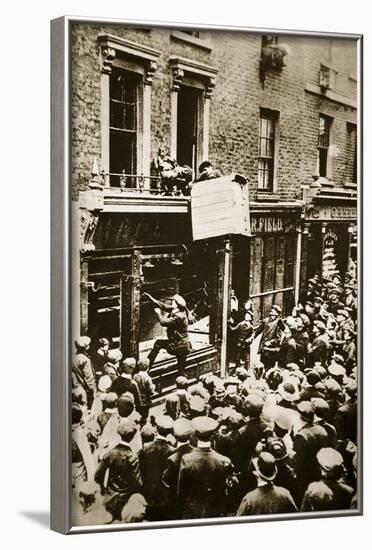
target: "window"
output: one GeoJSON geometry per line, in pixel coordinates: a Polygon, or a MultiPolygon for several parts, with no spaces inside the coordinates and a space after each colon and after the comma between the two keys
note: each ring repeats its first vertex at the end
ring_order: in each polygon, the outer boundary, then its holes
{"type": "MultiPolygon", "coordinates": [[[[137,96],[138,78],[137,74],[126,71],[116,67],[113,67],[110,77],[110,124],[109,128],[110,138],[110,172],[111,176],[110,181],[110,186],[119,186],[123,180],[121,174],[135,174],[137,162],[137,130],[138,126],[137,121],[138,114],[137,109],[137,96]]],[[[135,187],[135,182],[131,182],[129,177],[125,182],[125,187],[135,187]]]]}
{"type": "Polygon", "coordinates": [[[355,183],[357,182],[357,129],[356,125],[351,123],[347,123],[346,148],[346,180],[355,183]]]}
{"type": "Polygon", "coordinates": [[[259,148],[258,171],[258,189],[264,191],[273,191],[274,177],[275,140],[275,129],[277,117],[277,113],[273,111],[261,110],[259,134],[259,148]]]}
{"type": "Polygon", "coordinates": [[[171,37],[174,39],[191,44],[194,46],[210,51],[212,50],[211,41],[211,33],[206,31],[186,30],[175,30],[171,32],[171,37]]]}
{"type": "Polygon", "coordinates": [[[179,165],[186,165],[192,168],[196,175],[198,157],[198,123],[199,103],[201,96],[201,90],[186,86],[181,86],[178,97],[177,116],[177,161],[179,165]]]}
{"type": "Polygon", "coordinates": [[[319,177],[327,177],[328,169],[328,153],[330,142],[330,132],[332,121],[330,117],[324,115],[320,115],[319,122],[318,149],[318,157],[319,173],[319,177]]]}

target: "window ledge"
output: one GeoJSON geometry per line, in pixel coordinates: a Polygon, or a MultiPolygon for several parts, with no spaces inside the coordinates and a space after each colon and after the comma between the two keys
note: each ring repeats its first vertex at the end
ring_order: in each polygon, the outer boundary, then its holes
{"type": "Polygon", "coordinates": [[[276,194],[269,191],[265,192],[261,191],[257,191],[256,199],[257,201],[274,202],[278,202],[280,197],[276,194]]]}
{"type": "Polygon", "coordinates": [[[186,42],[190,44],[206,50],[211,51],[212,49],[210,33],[203,33],[205,36],[205,38],[201,38],[190,35],[181,31],[171,31],[171,38],[181,41],[186,42]]]}

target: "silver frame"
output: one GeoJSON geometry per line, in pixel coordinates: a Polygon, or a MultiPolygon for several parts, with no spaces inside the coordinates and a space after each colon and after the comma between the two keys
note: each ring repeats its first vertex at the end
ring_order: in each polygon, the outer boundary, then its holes
{"type": "Polygon", "coordinates": [[[194,24],[152,21],[66,16],[51,21],[51,522],[51,529],[63,534],[149,529],[203,525],[214,525],[268,521],[324,518],[363,515],[363,369],[362,334],[363,312],[362,303],[363,241],[362,226],[363,172],[362,158],[363,136],[362,118],[363,110],[363,34],[342,33],[344,34],[306,31],[194,24]],[[358,183],[358,375],[358,427],[360,440],[358,446],[358,509],[335,512],[317,512],[252,516],[248,518],[227,517],[222,519],[167,521],[152,523],[102,525],[78,527],[71,527],[71,447],[70,436],[71,430],[70,397],[71,378],[70,374],[71,340],[70,330],[71,324],[71,190],[70,179],[71,153],[70,149],[71,117],[70,73],[71,68],[70,32],[72,23],[120,24],[128,26],[145,27],[195,29],[210,31],[225,31],[318,37],[328,37],[358,40],[358,183]]]}

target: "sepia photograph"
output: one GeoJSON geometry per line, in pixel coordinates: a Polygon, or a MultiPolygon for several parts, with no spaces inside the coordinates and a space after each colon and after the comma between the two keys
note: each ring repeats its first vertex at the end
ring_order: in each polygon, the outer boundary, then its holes
{"type": "Polygon", "coordinates": [[[66,392],[64,456],[67,488],[57,490],[65,494],[71,531],[116,529],[361,514],[361,450],[360,253],[361,36],[264,30],[137,24],[62,18],[52,22],[52,44],[67,32],[69,104],[67,111],[69,154],[67,199],[70,225],[68,348],[66,363],[66,388],[55,378],[55,397],[66,392]]]}

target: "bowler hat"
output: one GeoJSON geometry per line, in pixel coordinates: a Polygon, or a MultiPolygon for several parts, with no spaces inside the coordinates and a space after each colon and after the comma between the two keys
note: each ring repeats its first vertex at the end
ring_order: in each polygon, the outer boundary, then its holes
{"type": "Polygon", "coordinates": [[[134,409],[134,405],[133,401],[130,397],[126,395],[123,395],[119,397],[117,405],[118,405],[118,412],[120,417],[127,417],[132,413],[134,409]]]}
{"type": "Polygon", "coordinates": [[[277,469],[274,456],[270,452],[263,451],[258,457],[253,459],[252,462],[258,475],[263,479],[267,481],[271,481],[275,479],[277,473],[277,469]]]}
{"type": "Polygon", "coordinates": [[[266,449],[270,454],[272,454],[276,461],[280,461],[285,459],[288,455],[288,452],[283,440],[280,438],[274,438],[272,437],[268,439],[266,449]]]}

